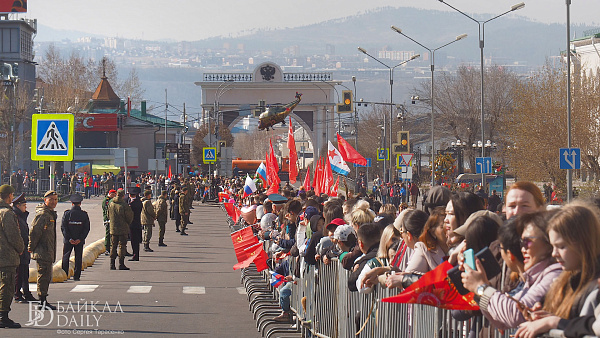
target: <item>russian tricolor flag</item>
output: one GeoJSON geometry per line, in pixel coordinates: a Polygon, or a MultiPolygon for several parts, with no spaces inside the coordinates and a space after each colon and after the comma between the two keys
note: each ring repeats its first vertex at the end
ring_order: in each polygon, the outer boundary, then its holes
{"type": "Polygon", "coordinates": [[[244,198],[250,195],[256,191],[257,190],[256,186],[254,182],[249,176],[248,173],[245,181],[244,192],[244,198]]]}
{"type": "Polygon", "coordinates": [[[328,157],[331,169],[341,175],[347,176],[351,170],[348,166],[344,161],[340,153],[333,145],[329,140],[328,142],[328,157]]]}
{"type": "Polygon", "coordinates": [[[270,283],[273,287],[277,287],[285,283],[284,276],[273,271],[270,271],[271,274],[270,283]]]}
{"type": "Polygon", "coordinates": [[[257,170],[257,174],[259,174],[262,180],[266,185],[267,179],[267,172],[266,167],[262,161],[257,170]]]}

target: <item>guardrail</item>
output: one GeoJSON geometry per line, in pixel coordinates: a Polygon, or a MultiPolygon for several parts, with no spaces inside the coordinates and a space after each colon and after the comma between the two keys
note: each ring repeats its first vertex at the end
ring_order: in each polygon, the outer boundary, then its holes
{"type": "MultiPolygon", "coordinates": [[[[383,303],[381,299],[396,295],[397,289],[390,290],[377,286],[369,295],[349,291],[347,284],[350,273],[341,266],[337,259],[333,259],[329,265],[322,264],[317,267],[303,263],[303,258],[289,257],[291,273],[300,264],[301,278],[292,286],[291,309],[296,314],[294,324],[283,325],[269,319],[280,313],[277,301],[279,296],[278,291],[269,285],[270,273],[266,270],[261,273],[256,273],[254,267],[242,270],[242,278],[249,293],[250,308],[253,312],[260,332],[267,338],[278,332],[299,332],[302,337],[344,338],[354,337],[451,338],[509,338],[517,329],[502,331],[492,328],[482,316],[476,316],[464,321],[455,320],[451,315],[451,311],[425,305],[411,304],[383,303]],[[254,283],[262,284],[262,288],[253,283],[248,284],[248,278],[253,278],[254,283]],[[260,296],[251,296],[261,289],[260,296]],[[258,300],[269,304],[256,305],[258,300]],[[270,310],[261,312],[261,308],[270,310]]],[[[561,330],[554,330],[540,337],[553,338],[565,337],[561,330]]],[[[270,242],[266,240],[263,244],[266,251],[270,246],[270,242]]]]}

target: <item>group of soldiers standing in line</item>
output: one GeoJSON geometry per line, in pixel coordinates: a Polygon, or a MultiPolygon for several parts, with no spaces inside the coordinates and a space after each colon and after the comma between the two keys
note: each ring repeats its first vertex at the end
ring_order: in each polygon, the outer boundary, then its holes
{"type": "Polygon", "coordinates": [[[154,252],[150,247],[150,243],[153,233],[154,222],[157,221],[159,226],[159,235],[158,246],[165,247],[164,239],[168,217],[176,221],[176,231],[182,235],[186,235],[187,225],[191,224],[189,218],[192,207],[192,197],[190,193],[189,183],[187,179],[181,187],[176,181],[170,186],[170,191],[162,190],[160,195],[156,201],[152,202],[152,192],[151,187],[147,186],[143,193],[143,199],[139,197],[141,191],[139,187],[130,188],[126,197],[123,189],[109,191],[102,204],[105,229],[105,244],[106,250],[105,255],[109,255],[111,260],[110,269],[117,270],[116,258],[119,258],[118,270],[129,270],[124,261],[126,256],[131,256],[130,261],[139,261],[140,253],[140,244],[143,243],[145,252],[154,252]],[[127,252],[127,242],[129,238],[131,245],[132,253],[127,252]],[[170,212],[166,201],[170,200],[170,212]]]}

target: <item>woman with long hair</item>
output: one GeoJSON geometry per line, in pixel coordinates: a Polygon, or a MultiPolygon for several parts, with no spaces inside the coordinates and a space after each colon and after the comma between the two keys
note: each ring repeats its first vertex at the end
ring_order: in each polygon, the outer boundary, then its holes
{"type": "Polygon", "coordinates": [[[535,320],[521,324],[515,336],[528,338],[535,337],[539,334],[556,328],[561,329],[567,328],[571,320],[583,316],[592,315],[599,302],[598,286],[597,279],[600,273],[600,221],[595,207],[576,202],[568,205],[557,211],[555,215],[549,220],[548,236],[553,248],[552,255],[561,265],[563,271],[551,286],[541,315],[535,314],[535,320]]]}

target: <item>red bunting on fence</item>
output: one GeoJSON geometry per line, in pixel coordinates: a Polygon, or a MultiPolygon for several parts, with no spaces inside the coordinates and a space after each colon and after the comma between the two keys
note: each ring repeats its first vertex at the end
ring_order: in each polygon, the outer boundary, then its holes
{"type": "Polygon", "coordinates": [[[256,267],[259,272],[268,269],[267,260],[268,257],[265,251],[263,250],[262,243],[259,243],[255,245],[247,248],[243,251],[245,252],[247,258],[243,261],[238,263],[233,266],[233,270],[235,270],[243,268],[247,268],[251,263],[255,263],[256,267]]]}

